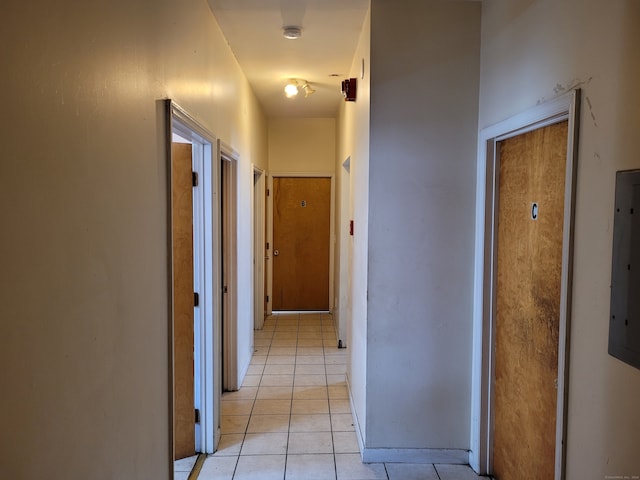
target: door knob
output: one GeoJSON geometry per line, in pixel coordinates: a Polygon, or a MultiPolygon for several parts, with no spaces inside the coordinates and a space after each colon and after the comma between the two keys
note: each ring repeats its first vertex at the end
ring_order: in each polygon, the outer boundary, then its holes
{"type": "Polygon", "coordinates": [[[274,250],[273,254],[275,255],[273,256],[278,256],[279,254],[279,250],[275,249],[277,250],[274,250]]]}

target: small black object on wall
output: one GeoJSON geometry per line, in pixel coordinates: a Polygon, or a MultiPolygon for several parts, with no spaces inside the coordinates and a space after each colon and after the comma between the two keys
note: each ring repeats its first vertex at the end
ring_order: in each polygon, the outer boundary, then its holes
{"type": "Polygon", "coordinates": [[[357,78],[350,78],[342,81],[342,91],[344,98],[345,96],[345,101],[356,101],[357,83],[357,78]]]}

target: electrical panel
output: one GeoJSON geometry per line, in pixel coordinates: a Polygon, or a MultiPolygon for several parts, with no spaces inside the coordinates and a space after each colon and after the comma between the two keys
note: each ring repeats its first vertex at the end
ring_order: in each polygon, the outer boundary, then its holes
{"type": "Polygon", "coordinates": [[[635,367],[640,369],[640,170],[617,172],[616,181],[611,287],[611,294],[609,340],[609,354],[635,367]]]}

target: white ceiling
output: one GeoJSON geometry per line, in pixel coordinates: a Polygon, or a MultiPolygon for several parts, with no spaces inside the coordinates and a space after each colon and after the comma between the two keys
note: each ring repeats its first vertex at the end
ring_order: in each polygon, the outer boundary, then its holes
{"type": "Polygon", "coordinates": [[[208,0],[209,5],[239,63],[264,109],[268,117],[334,117],[340,102],[344,101],[340,89],[341,81],[347,77],[370,0],[208,0]],[[317,92],[306,98],[301,90],[299,95],[291,100],[286,98],[283,90],[288,78],[306,79],[317,92]],[[281,28],[291,25],[302,27],[302,37],[295,40],[284,39],[281,28]]]}

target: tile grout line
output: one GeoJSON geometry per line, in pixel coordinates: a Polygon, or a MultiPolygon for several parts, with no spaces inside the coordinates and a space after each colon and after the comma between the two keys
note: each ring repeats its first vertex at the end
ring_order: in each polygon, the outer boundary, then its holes
{"type": "Polygon", "coordinates": [[[295,374],[297,366],[296,357],[297,359],[297,348],[298,344],[297,337],[299,329],[299,314],[298,317],[296,332],[296,343],[294,355],[294,370],[291,389],[291,398],[289,412],[289,422],[287,432],[287,444],[285,452],[285,465],[283,473],[283,480],[286,480],[287,469],[289,458],[289,443],[290,441],[292,413],[293,405],[293,397],[295,389],[295,374]]]}
{"type": "MultiPolygon", "coordinates": [[[[258,386],[261,384],[264,373],[264,369],[266,368],[266,360],[264,365],[262,367],[262,372],[260,375],[260,380],[257,387],[256,394],[253,399],[247,422],[238,454],[236,461],[236,463],[232,477],[233,480],[236,476],[245,442],[247,438],[248,431],[257,399],[257,395],[260,387],[258,386]]],[[[271,342],[273,340],[270,340],[269,347],[270,352],[271,342]]],[[[240,385],[239,390],[243,387],[240,385]]],[[[268,353],[267,356],[268,359],[268,353]]]]}
{"type": "Polygon", "coordinates": [[[435,470],[438,480],[441,480],[441,478],[437,468],[435,464],[433,464],[434,472],[435,470]]]}

